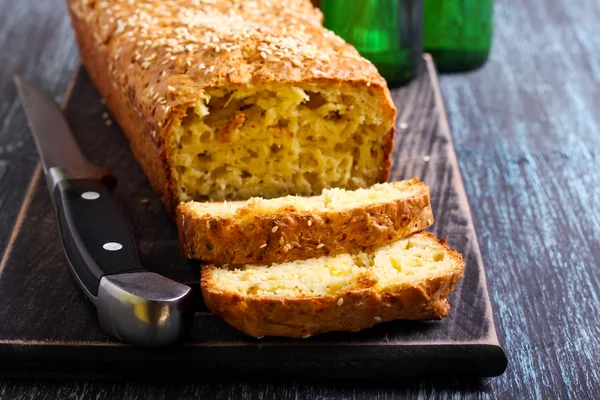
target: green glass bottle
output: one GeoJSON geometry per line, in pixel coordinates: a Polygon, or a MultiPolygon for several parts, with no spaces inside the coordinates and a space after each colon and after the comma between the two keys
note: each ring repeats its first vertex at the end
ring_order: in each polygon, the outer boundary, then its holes
{"type": "Polygon", "coordinates": [[[439,70],[444,71],[462,71],[476,68],[484,64],[488,57],[492,41],[493,21],[493,0],[424,0],[424,14],[423,39],[425,52],[431,53],[439,70]]]}
{"type": "Polygon", "coordinates": [[[355,47],[363,57],[367,58],[374,64],[390,86],[397,86],[413,78],[415,74],[420,61],[422,50],[422,0],[321,0],[321,9],[324,14],[324,25],[333,31],[355,47]]]}

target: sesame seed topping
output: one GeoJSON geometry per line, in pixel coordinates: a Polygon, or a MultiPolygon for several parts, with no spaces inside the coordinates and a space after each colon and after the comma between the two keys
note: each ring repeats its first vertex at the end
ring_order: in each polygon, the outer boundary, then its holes
{"type": "MultiPolygon", "coordinates": [[[[307,1],[290,1],[285,3],[275,0],[234,0],[230,2],[219,0],[174,0],[148,1],[125,0],[113,1],[99,0],[92,2],[85,0],[73,0],[71,10],[90,25],[97,45],[102,46],[109,41],[105,56],[111,62],[108,69],[121,91],[132,99],[140,114],[147,114],[156,99],[143,85],[130,85],[138,76],[142,82],[156,83],[156,76],[163,77],[167,75],[185,76],[194,87],[201,87],[214,78],[208,74],[218,71],[220,76],[237,72],[236,80],[241,84],[249,83],[258,74],[298,69],[292,72],[300,77],[324,77],[339,78],[338,67],[343,62],[357,65],[347,78],[367,83],[379,81],[371,78],[376,69],[356,52],[332,32],[322,28],[319,21],[322,15],[307,1]],[[214,64],[209,68],[200,62],[214,64]]],[[[162,115],[154,118],[165,120],[162,115]]]]}
{"type": "Polygon", "coordinates": [[[321,243],[315,248],[319,249],[323,248],[325,245],[326,244],[321,243]]]}
{"type": "Polygon", "coordinates": [[[206,223],[206,228],[210,230],[211,227],[210,223],[211,222],[207,220],[206,223]]]}
{"type": "Polygon", "coordinates": [[[387,307],[391,307],[391,304],[390,303],[386,303],[385,306],[387,307]]]}
{"type": "Polygon", "coordinates": [[[109,116],[108,112],[104,112],[102,115],[103,120],[104,119],[107,119],[109,116]]]}
{"type": "Polygon", "coordinates": [[[176,90],[176,88],[172,86],[167,86],[168,91],[173,92],[177,91],[176,90]]]}
{"type": "Polygon", "coordinates": [[[110,119],[108,119],[105,121],[105,125],[107,126],[111,126],[113,123],[114,122],[110,119]]]}
{"type": "Polygon", "coordinates": [[[282,246],[284,243],[284,238],[285,237],[281,236],[279,242],[282,246]]]}
{"type": "Polygon", "coordinates": [[[278,228],[278,226],[274,226],[271,231],[273,232],[271,233],[273,233],[277,232],[278,228]]]}
{"type": "Polygon", "coordinates": [[[408,124],[404,122],[402,122],[399,124],[399,128],[403,130],[407,129],[408,128],[408,124]]]}
{"type": "Polygon", "coordinates": [[[308,223],[309,228],[311,225],[312,227],[312,222],[309,218],[308,223]]]}
{"type": "Polygon", "coordinates": [[[379,322],[381,321],[381,317],[377,316],[375,316],[374,319],[379,322]]]}
{"type": "Polygon", "coordinates": [[[268,244],[264,243],[260,246],[258,247],[261,249],[267,247],[267,245],[268,244]]]}
{"type": "Polygon", "coordinates": [[[339,298],[337,302],[337,303],[338,306],[342,306],[344,301],[344,299],[343,298],[339,298]]]}
{"type": "Polygon", "coordinates": [[[311,334],[307,334],[302,337],[304,339],[308,338],[312,336],[311,334]]]}
{"type": "Polygon", "coordinates": [[[423,157],[423,161],[425,162],[429,162],[431,159],[432,158],[428,155],[427,155],[423,157]]]}

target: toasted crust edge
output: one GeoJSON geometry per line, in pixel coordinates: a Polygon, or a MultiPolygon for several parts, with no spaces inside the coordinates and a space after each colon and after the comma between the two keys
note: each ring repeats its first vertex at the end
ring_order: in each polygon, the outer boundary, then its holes
{"type": "Polygon", "coordinates": [[[178,227],[181,253],[187,258],[198,259],[217,264],[275,263],[323,256],[345,252],[356,252],[366,247],[390,243],[398,239],[427,228],[432,224],[434,219],[430,203],[429,187],[415,177],[409,182],[415,187],[416,195],[408,198],[338,211],[330,211],[313,214],[299,211],[292,207],[278,210],[272,213],[258,215],[251,220],[240,219],[238,215],[223,217],[204,215],[197,215],[188,204],[178,205],[176,218],[178,227]]]}
{"type": "Polygon", "coordinates": [[[239,295],[223,291],[211,281],[210,267],[203,267],[201,286],[205,304],[214,313],[222,317],[227,323],[246,334],[253,337],[278,336],[301,338],[332,331],[345,331],[354,332],[371,327],[378,323],[399,319],[414,320],[440,320],[448,315],[450,306],[446,298],[453,290],[463,275],[464,263],[461,255],[447,245],[445,239],[438,239],[429,232],[422,233],[441,244],[449,256],[455,260],[456,266],[450,273],[421,281],[416,285],[405,287],[394,292],[377,293],[373,288],[365,288],[349,291],[340,295],[295,299],[282,297],[276,298],[245,298],[239,295]],[[339,298],[343,299],[342,306],[338,305],[339,298]]]}

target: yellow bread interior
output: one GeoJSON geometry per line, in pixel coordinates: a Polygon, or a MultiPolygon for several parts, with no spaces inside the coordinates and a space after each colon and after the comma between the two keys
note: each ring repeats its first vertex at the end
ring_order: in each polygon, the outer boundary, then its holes
{"type": "Polygon", "coordinates": [[[339,187],[354,189],[369,186],[384,179],[384,148],[389,141],[393,122],[393,110],[386,106],[382,88],[370,87],[364,83],[308,82],[295,85],[272,84],[238,87],[227,87],[207,89],[202,100],[187,109],[184,117],[173,121],[169,143],[174,166],[172,172],[179,185],[179,201],[205,201],[240,200],[258,196],[269,198],[291,194],[306,195],[320,194],[324,188],[339,187]]]}
{"type": "Polygon", "coordinates": [[[426,233],[420,232],[382,247],[352,255],[348,254],[275,264],[268,266],[251,265],[222,267],[208,267],[212,286],[224,292],[234,293],[244,297],[277,298],[284,298],[288,299],[333,296],[366,287],[372,287],[378,292],[397,291],[406,286],[447,275],[462,267],[460,256],[450,250],[431,235],[426,233]]]}
{"type": "Polygon", "coordinates": [[[184,206],[199,216],[209,214],[216,217],[232,216],[236,214],[251,215],[272,214],[291,207],[300,212],[315,214],[328,211],[341,211],[376,204],[387,203],[412,197],[423,191],[424,187],[416,177],[410,180],[390,183],[376,184],[366,189],[348,190],[336,188],[323,190],[321,195],[309,197],[288,196],[269,199],[255,198],[245,201],[219,202],[188,202],[184,206]]]}

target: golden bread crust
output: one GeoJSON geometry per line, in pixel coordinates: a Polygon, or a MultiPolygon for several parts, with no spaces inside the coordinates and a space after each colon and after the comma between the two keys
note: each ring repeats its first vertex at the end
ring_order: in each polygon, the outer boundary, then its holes
{"type": "Polygon", "coordinates": [[[430,203],[429,187],[414,177],[410,182],[414,196],[367,205],[315,213],[306,211],[299,211],[292,206],[264,213],[258,213],[250,218],[243,216],[252,212],[251,205],[234,214],[223,216],[196,213],[191,204],[180,204],[176,210],[181,252],[185,257],[220,264],[235,264],[278,263],[348,252],[355,253],[366,247],[386,244],[427,228],[432,224],[434,219],[430,203]]]}
{"type": "Polygon", "coordinates": [[[346,331],[355,332],[373,326],[377,323],[399,319],[416,320],[431,320],[442,319],[448,315],[450,307],[446,299],[463,275],[464,263],[461,255],[447,245],[444,239],[439,240],[427,232],[418,234],[439,242],[448,256],[455,260],[455,266],[451,272],[419,281],[418,284],[402,287],[392,291],[378,293],[373,287],[376,283],[376,279],[365,282],[357,288],[335,296],[276,297],[244,296],[223,290],[213,281],[211,273],[212,266],[203,266],[201,285],[205,305],[214,313],[220,316],[229,324],[248,335],[253,337],[272,336],[283,336],[297,338],[303,338],[321,333],[333,331],[346,331]]]}
{"type": "Polygon", "coordinates": [[[383,99],[385,120],[391,127],[385,138],[384,154],[379,181],[387,180],[391,164],[390,157],[393,145],[395,108],[385,81],[371,63],[361,57],[354,48],[321,25],[322,15],[308,0],[264,0],[260,1],[242,0],[229,1],[165,0],[160,2],[113,0],[109,1],[67,0],[84,64],[98,90],[107,100],[108,106],[131,143],[133,152],[154,188],[160,195],[168,211],[173,214],[179,201],[178,184],[175,180],[168,138],[173,121],[184,116],[187,108],[199,102],[208,88],[241,86],[266,83],[291,85],[311,82],[342,83],[367,87],[377,96],[383,99]]]}

